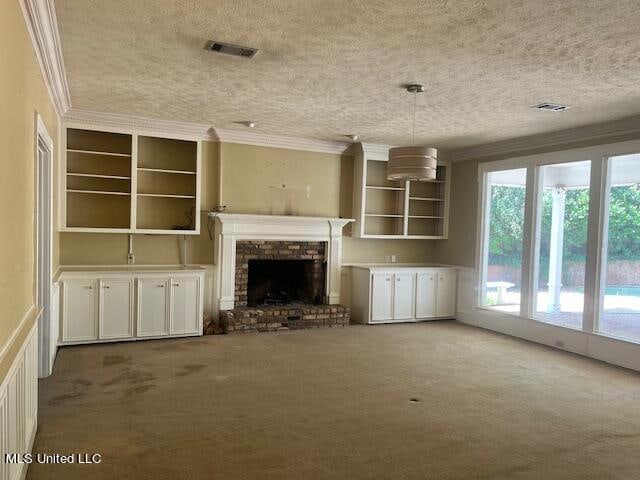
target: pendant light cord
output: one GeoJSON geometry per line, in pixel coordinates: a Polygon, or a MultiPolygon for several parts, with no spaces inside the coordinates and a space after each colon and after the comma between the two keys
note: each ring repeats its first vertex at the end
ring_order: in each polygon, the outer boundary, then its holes
{"type": "Polygon", "coordinates": [[[417,92],[414,91],[413,94],[414,98],[413,107],[413,125],[412,142],[412,146],[415,146],[415,132],[416,114],[416,110],[417,92]]]}

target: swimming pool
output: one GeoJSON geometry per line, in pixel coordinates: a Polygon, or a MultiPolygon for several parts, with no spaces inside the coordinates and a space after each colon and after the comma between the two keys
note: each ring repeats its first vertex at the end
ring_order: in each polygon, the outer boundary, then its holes
{"type": "MultiPolygon", "coordinates": [[[[640,297],[640,286],[626,286],[610,286],[605,289],[605,295],[618,296],[627,296],[640,297]]],[[[570,292],[584,293],[584,287],[567,288],[566,290],[570,292]]]]}

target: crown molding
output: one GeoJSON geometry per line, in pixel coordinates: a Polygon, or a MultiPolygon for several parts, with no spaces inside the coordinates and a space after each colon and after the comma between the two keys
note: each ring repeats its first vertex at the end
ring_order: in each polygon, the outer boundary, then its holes
{"type": "Polygon", "coordinates": [[[451,150],[450,157],[453,162],[497,156],[517,155],[532,150],[540,150],[583,142],[601,141],[607,144],[609,139],[614,140],[619,137],[640,136],[640,116],[634,116],[618,120],[567,129],[517,138],[497,142],[451,150]]]}
{"type": "Polygon", "coordinates": [[[24,15],[27,27],[48,92],[55,110],[59,117],[63,116],[71,106],[70,97],[63,57],[54,4],[53,0],[19,0],[24,15]]]}
{"type": "Polygon", "coordinates": [[[321,153],[338,154],[342,154],[351,147],[351,143],[336,142],[298,137],[266,134],[252,131],[243,131],[214,128],[215,134],[220,142],[260,146],[316,152],[321,153]]]}
{"type": "Polygon", "coordinates": [[[217,141],[217,137],[214,135],[210,125],[204,124],[147,118],[113,113],[99,112],[77,109],[71,109],[63,116],[63,121],[68,124],[73,124],[77,126],[98,127],[104,127],[139,131],[157,134],[162,134],[177,135],[195,140],[217,141]]]}
{"type": "Polygon", "coordinates": [[[68,125],[102,128],[130,130],[159,134],[179,136],[195,140],[251,145],[335,154],[343,154],[352,144],[346,143],[277,135],[214,128],[206,124],[156,119],[113,113],[99,112],[77,109],[69,109],[63,117],[63,121],[68,125]]]}

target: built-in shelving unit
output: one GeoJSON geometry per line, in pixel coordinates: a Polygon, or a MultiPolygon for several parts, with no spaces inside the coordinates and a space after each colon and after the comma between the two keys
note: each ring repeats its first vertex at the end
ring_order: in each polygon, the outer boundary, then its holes
{"type": "Polygon", "coordinates": [[[65,193],[61,208],[61,230],[81,232],[114,232],[176,234],[199,234],[200,179],[201,147],[198,141],[179,138],[156,137],[132,133],[113,132],[68,126],[66,130],[66,152],[64,166],[64,183],[65,193]]]}
{"type": "Polygon", "coordinates": [[[354,176],[355,181],[353,202],[356,221],[353,230],[353,235],[362,238],[399,238],[442,239],[447,237],[449,189],[449,169],[446,162],[439,162],[436,179],[428,182],[394,182],[387,180],[386,175],[388,156],[388,147],[369,144],[357,144],[355,153],[354,176]]]}

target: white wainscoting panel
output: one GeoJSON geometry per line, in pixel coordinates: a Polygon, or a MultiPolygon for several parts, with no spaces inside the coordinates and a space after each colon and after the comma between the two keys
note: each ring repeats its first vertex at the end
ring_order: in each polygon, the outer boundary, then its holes
{"type": "Polygon", "coordinates": [[[5,454],[23,454],[31,452],[37,428],[38,368],[38,345],[37,324],[35,324],[26,339],[0,387],[0,480],[20,480],[26,476],[27,464],[21,463],[7,463],[5,454]]]}

